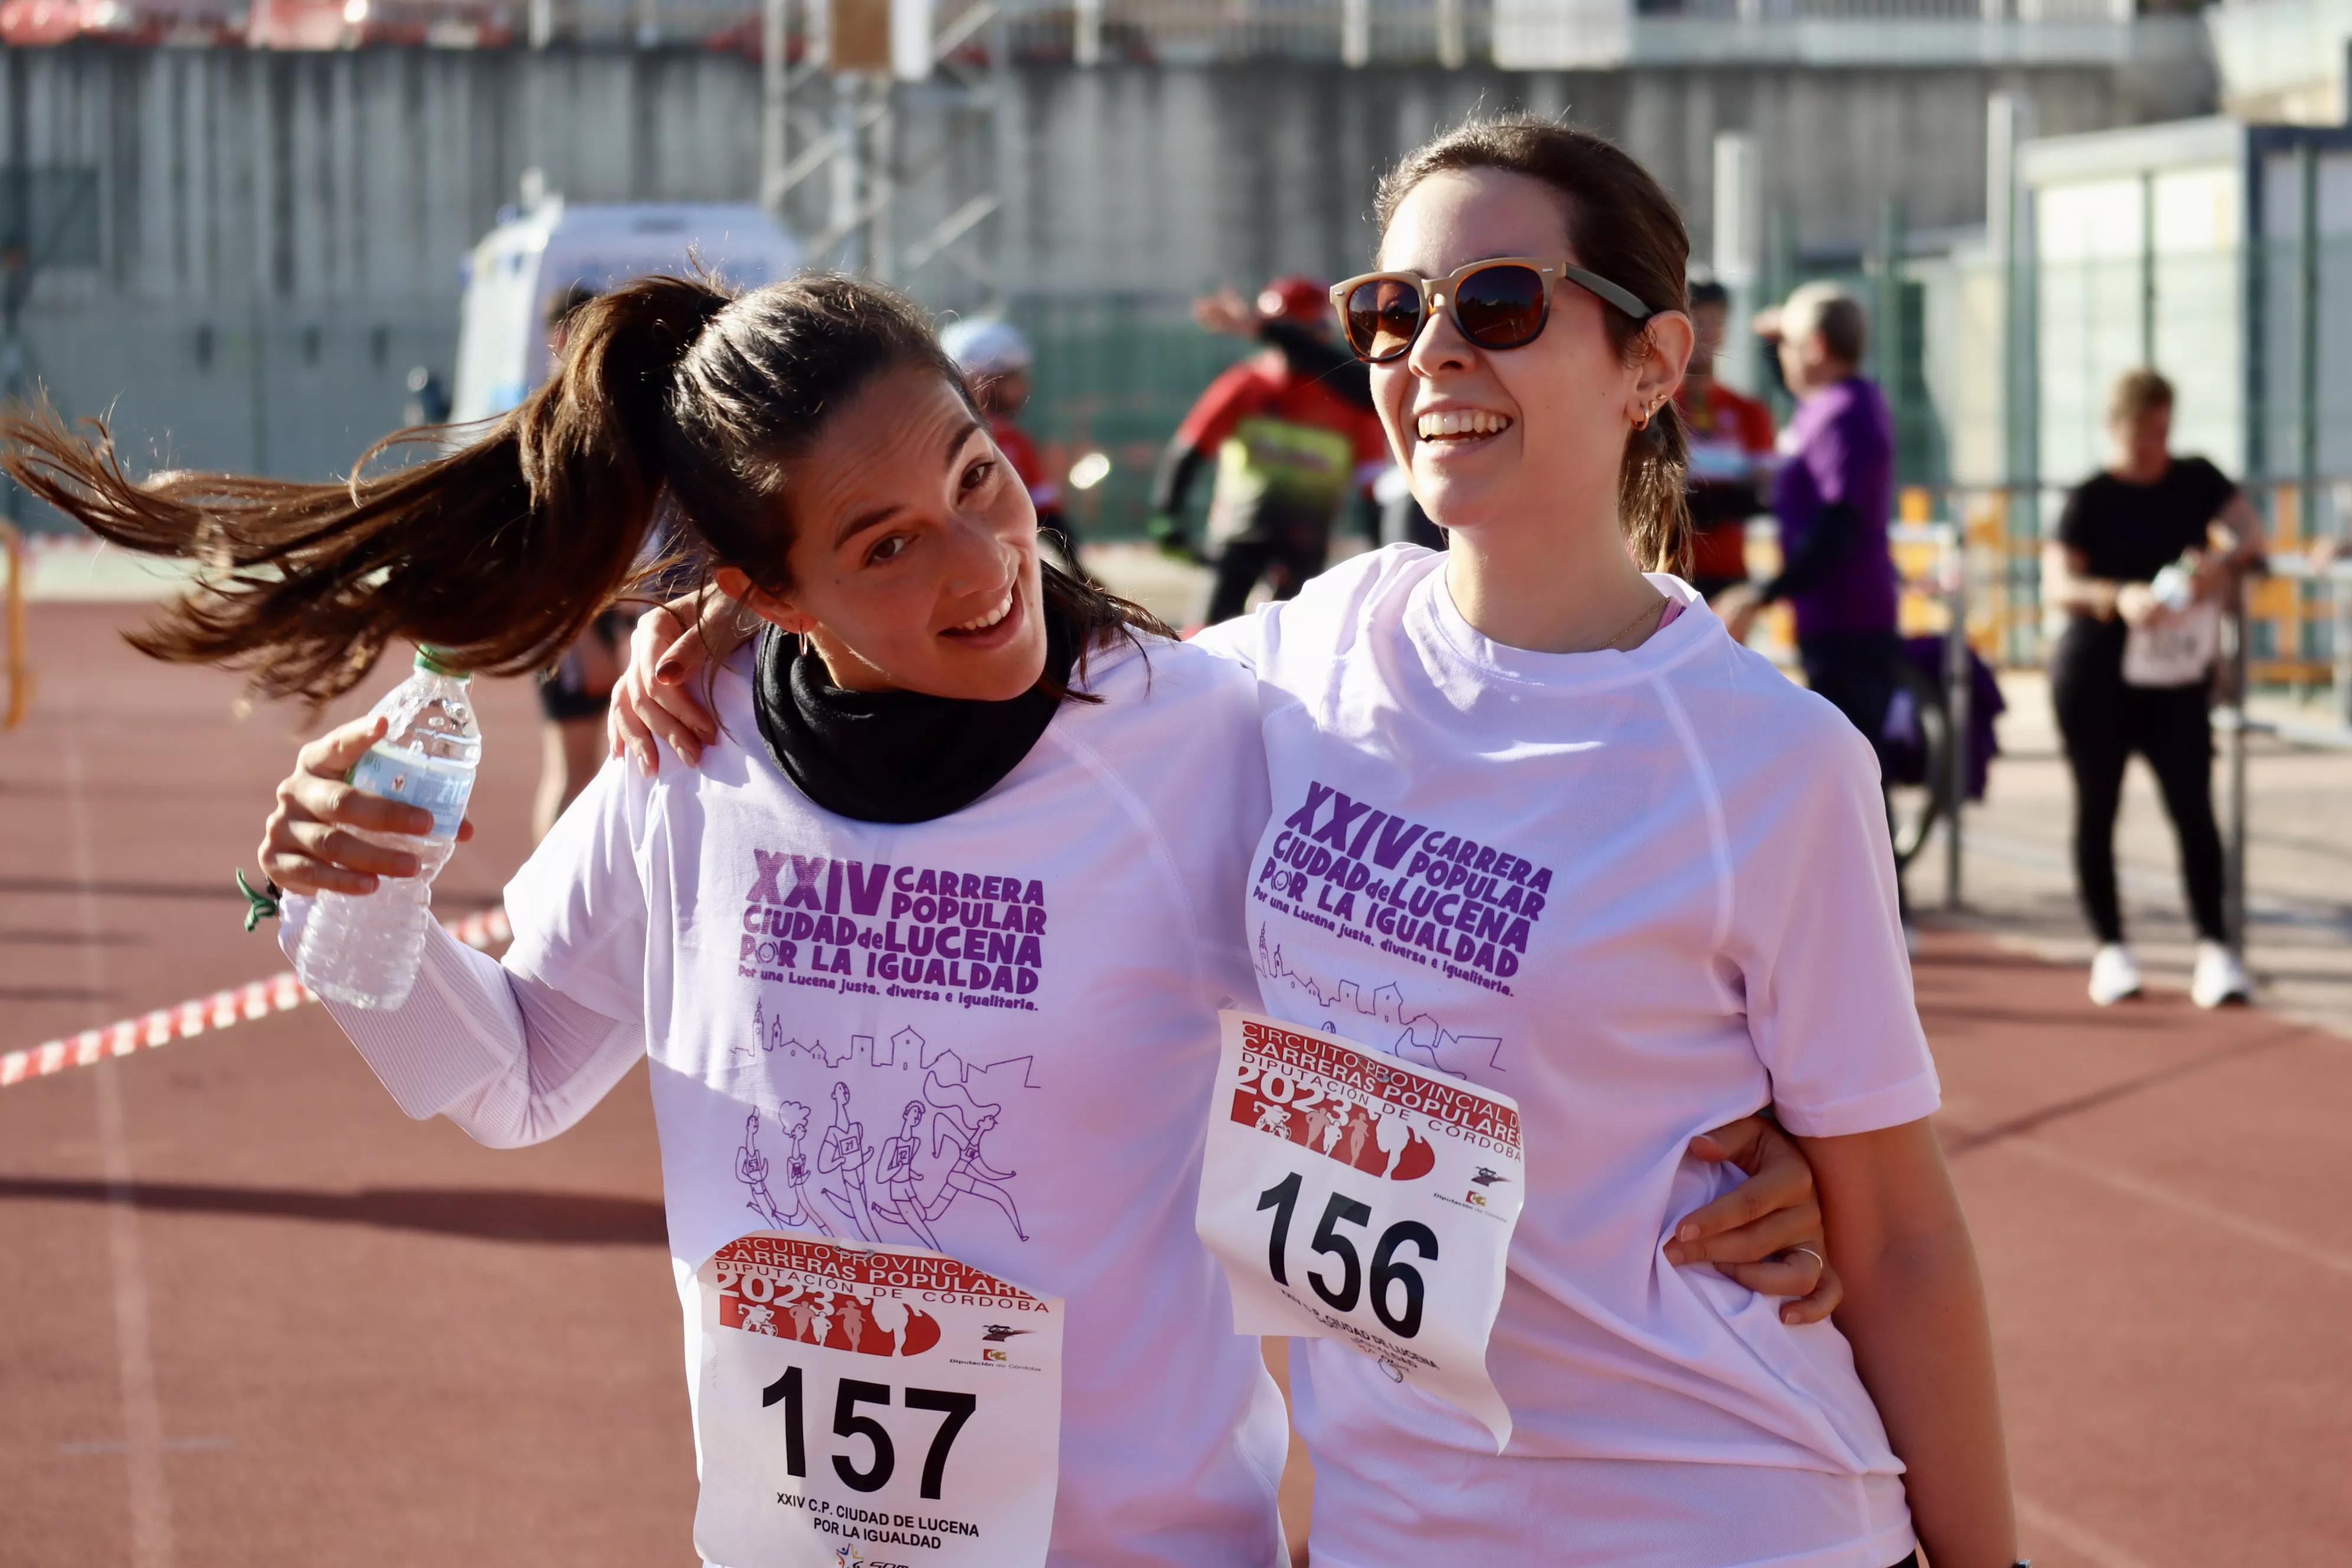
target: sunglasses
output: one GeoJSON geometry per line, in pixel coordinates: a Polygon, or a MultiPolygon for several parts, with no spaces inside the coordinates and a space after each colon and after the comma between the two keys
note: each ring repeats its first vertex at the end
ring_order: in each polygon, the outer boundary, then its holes
{"type": "Polygon", "coordinates": [[[1408,353],[1433,308],[1444,308],[1465,340],[1484,350],[1511,350],[1533,342],[1547,325],[1553,281],[1564,278],[1639,321],[1655,313],[1631,291],[1598,275],[1559,260],[1507,257],[1472,263],[1437,279],[1402,271],[1369,273],[1346,280],[1329,290],[1349,347],[1360,360],[1373,363],[1391,363],[1408,353]]]}

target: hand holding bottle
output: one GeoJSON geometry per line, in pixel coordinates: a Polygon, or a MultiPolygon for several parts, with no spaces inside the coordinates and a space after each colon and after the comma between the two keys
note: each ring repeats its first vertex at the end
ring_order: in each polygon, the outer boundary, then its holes
{"type": "Polygon", "coordinates": [[[432,881],[469,831],[465,814],[482,750],[467,674],[420,648],[414,673],[378,702],[367,718],[304,750],[304,764],[281,788],[261,858],[271,877],[292,874],[279,888],[315,893],[294,958],[297,975],[320,997],[358,1007],[393,1009],[404,1004],[415,980],[429,936],[432,881]]]}
{"type": "MultiPolygon", "coordinates": [[[[422,867],[417,855],[373,841],[362,834],[413,835],[422,841],[432,832],[433,816],[428,810],[362,790],[346,781],[352,768],[388,731],[387,718],[373,714],[348,722],[302,748],[294,772],[279,783],[258,853],[260,868],[286,892],[306,894],[331,891],[362,896],[374,891],[382,877],[415,877],[422,867]]],[[[457,842],[468,841],[475,831],[469,818],[459,827],[457,842]]]]}

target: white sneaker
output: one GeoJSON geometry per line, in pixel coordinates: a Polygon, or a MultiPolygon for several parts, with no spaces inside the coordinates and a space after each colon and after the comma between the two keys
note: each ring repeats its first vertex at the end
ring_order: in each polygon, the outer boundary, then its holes
{"type": "Polygon", "coordinates": [[[2239,958],[2223,944],[2200,940],[2192,975],[2190,993],[2192,1001],[2201,1008],[2212,1009],[2230,1003],[2245,1004],[2251,1003],[2251,981],[2239,958]]]}
{"type": "Polygon", "coordinates": [[[2089,994],[2095,1005],[2105,1006],[2141,994],[2142,979],[2139,968],[2127,948],[2118,942],[2101,945],[2096,952],[2090,970],[2089,994]]]}

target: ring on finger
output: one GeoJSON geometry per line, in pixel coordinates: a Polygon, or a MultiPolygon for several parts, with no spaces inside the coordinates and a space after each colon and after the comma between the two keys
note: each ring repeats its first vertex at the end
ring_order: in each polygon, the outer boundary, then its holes
{"type": "Polygon", "coordinates": [[[1787,1249],[1791,1254],[1801,1253],[1813,1258],[1820,1268],[1826,1270],[1826,1259],[1818,1251],[1807,1247],[1796,1247],[1787,1249]]]}

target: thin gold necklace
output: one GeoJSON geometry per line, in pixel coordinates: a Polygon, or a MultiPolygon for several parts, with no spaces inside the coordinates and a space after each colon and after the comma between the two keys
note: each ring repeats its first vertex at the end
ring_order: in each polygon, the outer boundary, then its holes
{"type": "Polygon", "coordinates": [[[1615,651],[1631,651],[1619,647],[1644,620],[1654,615],[1661,614],[1667,601],[1662,594],[1654,603],[1645,606],[1602,647],[1615,651]]]}

